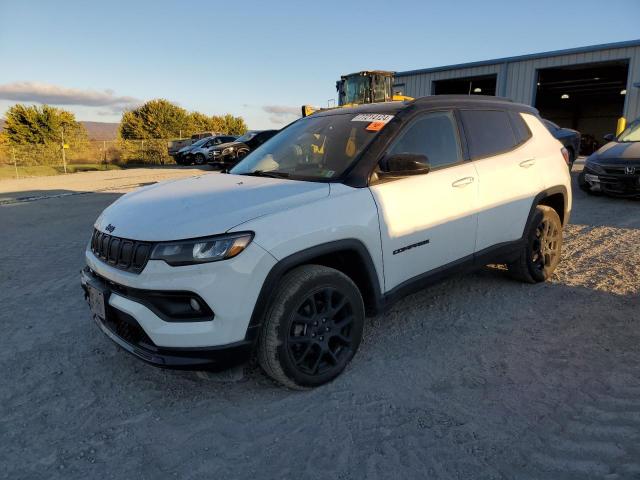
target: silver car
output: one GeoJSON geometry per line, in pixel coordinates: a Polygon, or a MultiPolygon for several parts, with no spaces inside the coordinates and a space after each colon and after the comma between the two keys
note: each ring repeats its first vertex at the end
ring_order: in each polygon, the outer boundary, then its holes
{"type": "Polygon", "coordinates": [[[197,165],[203,165],[205,164],[211,150],[216,146],[225,143],[234,141],[237,137],[226,135],[216,136],[210,137],[203,142],[196,142],[189,151],[183,154],[184,158],[183,164],[187,165],[193,163],[197,165]]]}

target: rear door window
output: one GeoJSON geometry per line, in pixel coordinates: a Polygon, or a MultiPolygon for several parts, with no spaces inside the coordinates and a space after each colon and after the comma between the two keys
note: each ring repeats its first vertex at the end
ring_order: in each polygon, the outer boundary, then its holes
{"type": "Polygon", "coordinates": [[[519,143],[513,130],[509,116],[506,111],[494,110],[461,110],[460,112],[464,128],[470,155],[472,159],[482,158],[502,153],[512,149],[519,143]]]}

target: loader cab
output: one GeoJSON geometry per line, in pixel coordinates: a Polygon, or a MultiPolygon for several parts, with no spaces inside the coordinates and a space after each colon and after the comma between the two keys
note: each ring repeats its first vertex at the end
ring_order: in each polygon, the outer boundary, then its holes
{"type": "Polygon", "coordinates": [[[383,71],[363,71],[345,75],[336,83],[336,87],[338,94],[338,104],[339,106],[364,104],[389,101],[393,100],[392,86],[393,82],[393,72],[383,71]]]}

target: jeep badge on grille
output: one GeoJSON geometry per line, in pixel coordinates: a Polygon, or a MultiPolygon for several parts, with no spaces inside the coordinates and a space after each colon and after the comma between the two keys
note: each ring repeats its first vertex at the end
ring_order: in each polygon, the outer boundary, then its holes
{"type": "Polygon", "coordinates": [[[108,224],[105,229],[107,232],[112,233],[115,229],[116,227],[111,224],[108,224]]]}

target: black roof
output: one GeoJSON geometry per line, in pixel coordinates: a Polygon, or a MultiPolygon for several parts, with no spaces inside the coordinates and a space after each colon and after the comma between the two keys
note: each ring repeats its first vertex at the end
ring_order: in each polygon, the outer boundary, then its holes
{"type": "Polygon", "coordinates": [[[313,116],[323,116],[341,114],[376,113],[383,113],[394,114],[413,106],[422,109],[449,107],[454,108],[496,108],[522,111],[538,115],[537,109],[527,105],[513,102],[510,98],[476,95],[432,95],[430,96],[421,97],[408,101],[399,101],[364,104],[352,107],[337,108],[319,112],[313,114],[313,116]]]}

